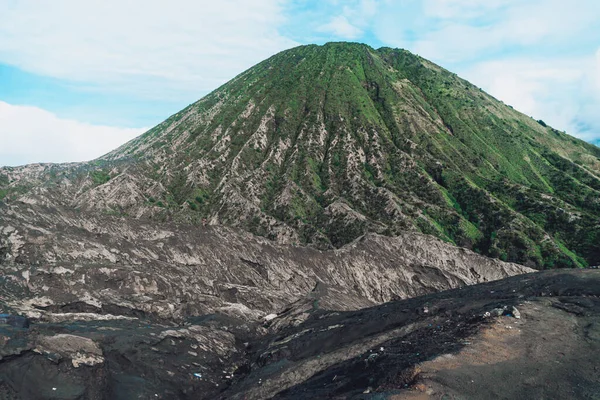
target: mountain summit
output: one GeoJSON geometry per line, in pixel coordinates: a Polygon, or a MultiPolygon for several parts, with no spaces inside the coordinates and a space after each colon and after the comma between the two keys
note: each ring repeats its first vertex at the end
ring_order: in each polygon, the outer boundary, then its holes
{"type": "Polygon", "coordinates": [[[115,214],[184,222],[232,225],[283,243],[310,243],[323,248],[343,246],[369,231],[392,236],[404,231],[423,232],[489,256],[538,268],[600,264],[600,149],[556,130],[517,111],[450,72],[408,51],[349,43],[329,43],[323,46],[309,45],[286,50],[258,64],[134,140],[92,163],[0,170],[0,182],[8,199],[36,179],[46,179],[44,195],[63,205],[115,214]]]}

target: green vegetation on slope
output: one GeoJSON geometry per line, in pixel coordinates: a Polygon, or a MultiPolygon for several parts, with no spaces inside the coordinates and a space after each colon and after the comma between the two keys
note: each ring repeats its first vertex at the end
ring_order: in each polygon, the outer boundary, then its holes
{"type": "Polygon", "coordinates": [[[302,241],[338,246],[348,243],[368,230],[390,235],[403,230],[417,230],[494,257],[542,268],[600,263],[600,149],[555,130],[512,109],[448,71],[406,51],[386,48],[376,50],[362,44],[330,43],[324,46],[304,46],[285,51],[260,63],[121,149],[118,157],[133,157],[148,168],[148,175],[164,184],[169,207],[195,219],[214,215],[224,223],[237,225],[271,238],[278,237],[283,226],[295,232],[302,241]]]}

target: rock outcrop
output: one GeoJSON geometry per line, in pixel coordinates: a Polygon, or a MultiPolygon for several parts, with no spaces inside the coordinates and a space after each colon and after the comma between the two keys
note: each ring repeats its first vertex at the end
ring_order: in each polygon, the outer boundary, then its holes
{"type": "Polygon", "coordinates": [[[369,234],[339,249],[326,251],[301,246],[281,245],[233,228],[217,226],[195,226],[152,222],[113,216],[101,216],[31,204],[11,204],[0,207],[0,241],[4,256],[0,264],[3,274],[0,292],[7,304],[24,315],[58,322],[68,319],[98,319],[147,317],[177,319],[218,312],[244,319],[256,320],[267,314],[280,312],[289,304],[303,297],[319,285],[325,293],[319,302],[321,307],[339,310],[356,309],[389,301],[502,278],[531,271],[526,267],[487,258],[427,235],[406,233],[393,237],[369,234]]]}

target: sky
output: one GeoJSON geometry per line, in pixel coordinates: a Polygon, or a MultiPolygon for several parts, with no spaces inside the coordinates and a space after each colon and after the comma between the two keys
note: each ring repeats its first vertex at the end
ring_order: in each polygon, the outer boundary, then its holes
{"type": "Polygon", "coordinates": [[[24,163],[86,161],[100,156],[140,134],[262,60],[282,50],[304,44],[349,41],[366,43],[376,48],[384,46],[408,49],[452,71],[522,112],[579,138],[600,144],[600,3],[596,0],[396,0],[251,0],[171,0],[167,2],[160,0],[0,0],[0,165],[20,165],[24,163]]]}

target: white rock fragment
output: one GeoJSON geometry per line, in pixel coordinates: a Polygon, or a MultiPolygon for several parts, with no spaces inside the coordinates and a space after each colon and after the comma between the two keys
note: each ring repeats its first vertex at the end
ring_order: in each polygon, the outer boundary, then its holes
{"type": "Polygon", "coordinates": [[[521,315],[519,311],[516,307],[513,306],[511,310],[511,312],[514,317],[514,318],[519,319],[521,318],[521,315]]]}
{"type": "Polygon", "coordinates": [[[273,313],[271,314],[269,314],[264,317],[265,322],[266,321],[270,321],[276,318],[277,316],[277,314],[273,313]]]}
{"type": "Polygon", "coordinates": [[[43,354],[56,354],[62,357],[71,359],[72,365],[76,368],[83,365],[92,366],[103,363],[104,359],[102,351],[98,345],[91,339],[79,336],[67,334],[59,334],[52,336],[44,336],[39,338],[34,351],[43,354]]]}

